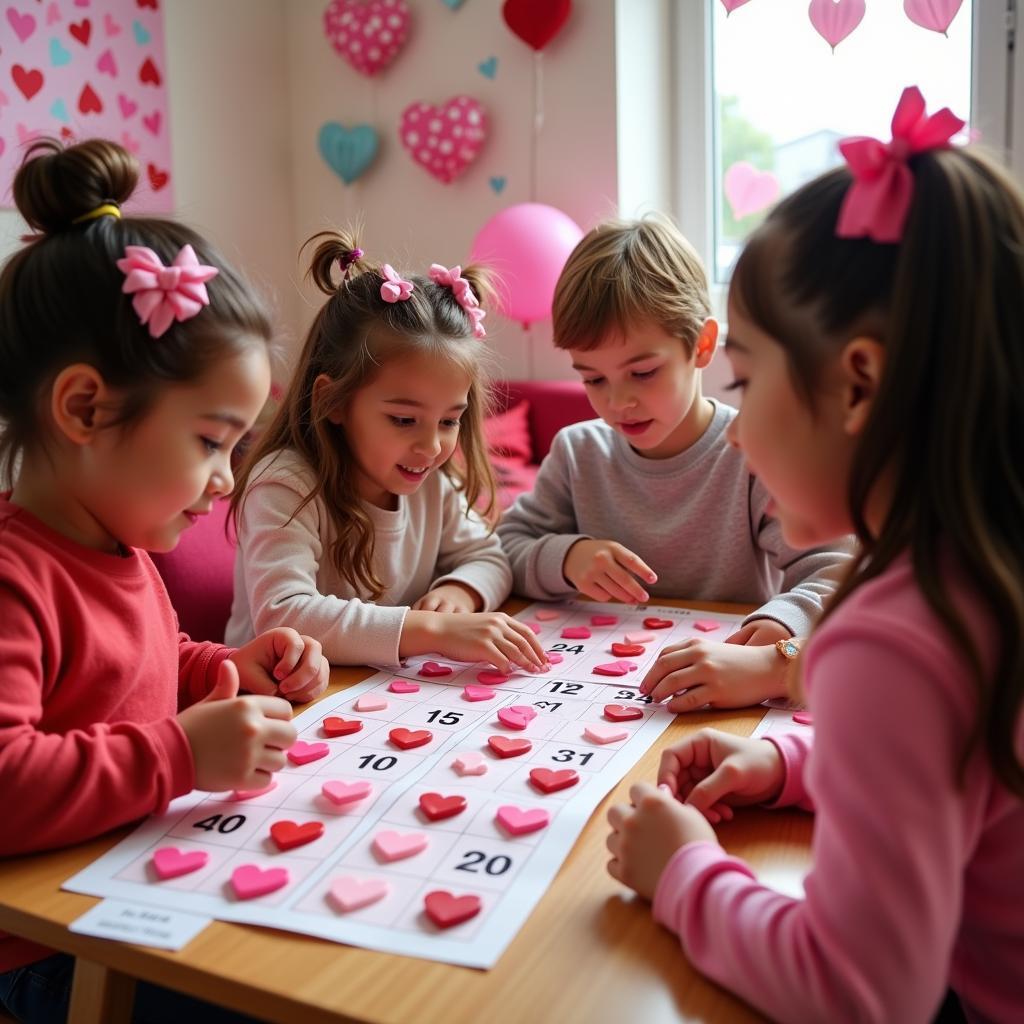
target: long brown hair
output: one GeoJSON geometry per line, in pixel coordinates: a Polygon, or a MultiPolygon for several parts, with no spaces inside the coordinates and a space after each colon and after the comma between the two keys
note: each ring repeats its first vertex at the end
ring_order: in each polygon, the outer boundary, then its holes
{"type": "MultiPolygon", "coordinates": [[[[322,231],[304,244],[317,243],[307,274],[328,298],[315,317],[280,409],[238,473],[231,506],[236,523],[255,465],[271,454],[292,449],[316,472],[316,482],[291,515],[321,495],[336,533],[328,556],[339,573],[354,589],[376,601],[386,588],[373,570],[374,534],[372,523],[358,496],[355,460],[344,431],[330,422],[330,415],[346,410],[357,392],[372,382],[384,364],[417,351],[454,364],[469,376],[471,383],[459,431],[459,452],[440,468],[463,493],[468,509],[478,508],[483,518],[492,520],[496,507],[496,484],[486,452],[483,423],[489,396],[484,369],[488,356],[481,342],[473,337],[471,322],[450,289],[421,276],[403,275],[416,286],[407,300],[387,304],[381,297],[382,268],[363,258],[354,232],[322,231]],[[331,379],[332,384],[317,396],[313,384],[322,373],[331,379]]],[[[480,300],[491,295],[486,273],[478,268],[466,267],[461,271],[480,300]]]]}
{"type": "Polygon", "coordinates": [[[729,296],[739,309],[786,350],[790,376],[811,409],[823,362],[856,335],[876,337],[886,348],[886,364],[866,427],[856,449],[849,482],[848,505],[861,548],[826,615],[906,551],[921,593],[968,664],[976,687],[977,719],[960,765],[961,776],[971,751],[984,739],[996,775],[1014,792],[1024,796],[1024,771],[1015,745],[1024,693],[1024,433],[1021,410],[1024,393],[1024,198],[1012,178],[993,160],[976,151],[957,148],[929,151],[910,158],[915,194],[900,245],[836,237],[835,226],[851,177],[845,167],[821,176],[781,203],[753,236],[737,263],[729,296]],[[943,569],[943,557],[952,554],[997,628],[995,660],[984,659],[954,605],[943,569]],[[866,500],[884,473],[893,478],[892,502],[877,533],[865,521],[866,500]]]}

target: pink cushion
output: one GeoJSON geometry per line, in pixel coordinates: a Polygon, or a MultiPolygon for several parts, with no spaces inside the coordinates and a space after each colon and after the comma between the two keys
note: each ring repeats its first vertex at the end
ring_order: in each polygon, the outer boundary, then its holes
{"type": "Polygon", "coordinates": [[[529,419],[532,453],[532,462],[540,463],[548,452],[555,434],[563,427],[579,421],[593,419],[596,415],[587,398],[583,384],[578,380],[508,380],[496,382],[494,389],[494,394],[499,410],[508,408],[524,401],[529,403],[529,419]]]}
{"type": "Polygon", "coordinates": [[[517,459],[525,463],[532,461],[532,448],[530,435],[529,402],[522,401],[502,412],[486,417],[484,424],[484,429],[490,456],[505,459],[517,459]]]}

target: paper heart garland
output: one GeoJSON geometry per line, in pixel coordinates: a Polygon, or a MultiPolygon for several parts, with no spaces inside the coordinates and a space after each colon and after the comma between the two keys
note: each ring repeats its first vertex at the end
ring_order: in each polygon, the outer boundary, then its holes
{"type": "Polygon", "coordinates": [[[727,16],[733,12],[733,11],[749,2],[749,0],[721,0],[727,16]]]}
{"type": "Polygon", "coordinates": [[[477,157],[486,138],[488,129],[487,115],[482,105],[472,97],[462,95],[451,98],[440,107],[417,101],[405,108],[401,116],[399,131],[400,140],[413,159],[439,180],[447,184],[462,174],[477,157]]]}
{"type": "Polygon", "coordinates": [[[833,51],[838,44],[857,28],[864,16],[865,10],[865,0],[811,0],[808,13],[811,22],[816,31],[829,43],[833,51]]]}
{"type": "Polygon", "coordinates": [[[391,63],[406,41],[410,18],[408,7],[404,0],[371,0],[365,3],[358,0],[331,0],[324,13],[324,32],[331,46],[359,72],[368,76],[375,75],[391,63]]]}
{"type": "Polygon", "coordinates": [[[327,122],[321,126],[318,136],[318,148],[323,160],[341,179],[346,185],[352,184],[367,170],[377,156],[379,145],[378,133],[370,125],[360,124],[350,128],[336,122],[327,122]]]}
{"type": "Polygon", "coordinates": [[[571,13],[572,5],[571,0],[505,0],[502,9],[502,16],[509,28],[520,38],[536,51],[541,51],[561,29],[571,13]]]}
{"type": "Polygon", "coordinates": [[[908,18],[916,24],[922,27],[945,35],[950,25],[962,6],[962,0],[904,0],[904,11],[908,18]]]}

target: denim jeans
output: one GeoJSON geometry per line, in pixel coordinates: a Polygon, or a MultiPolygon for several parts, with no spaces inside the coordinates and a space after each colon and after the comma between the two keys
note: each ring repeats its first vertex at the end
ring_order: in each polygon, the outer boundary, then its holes
{"type": "MultiPolygon", "coordinates": [[[[75,962],[73,956],[58,954],[37,962],[0,974],[0,1006],[23,1024],[65,1024],[68,1011],[75,962]]],[[[135,989],[133,1024],[261,1024],[257,1020],[155,985],[139,982],[135,989]]]]}

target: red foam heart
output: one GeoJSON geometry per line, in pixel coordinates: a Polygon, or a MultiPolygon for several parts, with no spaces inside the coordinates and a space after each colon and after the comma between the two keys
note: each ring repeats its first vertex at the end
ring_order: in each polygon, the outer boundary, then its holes
{"type": "Polygon", "coordinates": [[[15,84],[22,93],[26,99],[31,99],[43,87],[44,77],[41,71],[37,69],[27,69],[16,63],[12,68],[12,78],[15,84]]]}
{"type": "Polygon", "coordinates": [[[158,70],[152,59],[147,57],[140,68],[139,75],[140,82],[144,84],[151,84],[155,86],[159,86],[162,80],[158,70]]]}
{"type": "Polygon", "coordinates": [[[389,731],[389,740],[395,746],[404,750],[415,748],[424,745],[432,740],[433,736],[429,730],[411,730],[403,728],[396,728],[389,731]]]}
{"type": "Polygon", "coordinates": [[[639,719],[643,717],[643,710],[637,707],[632,707],[615,704],[609,704],[604,707],[604,717],[610,721],[626,721],[639,719]]]}
{"type": "Polygon", "coordinates": [[[73,23],[69,25],[69,32],[74,38],[84,46],[88,45],[91,34],[91,23],[90,19],[86,18],[79,23],[73,23]]]}
{"type": "Polygon", "coordinates": [[[436,890],[427,894],[424,899],[426,914],[438,927],[445,928],[454,926],[470,919],[478,914],[482,908],[482,902],[479,896],[468,894],[459,897],[443,890],[436,890]]]}
{"type": "Polygon", "coordinates": [[[363,722],[360,720],[349,720],[342,717],[335,716],[331,716],[324,719],[322,723],[322,728],[325,735],[329,737],[335,737],[348,735],[360,731],[363,727],[363,722]]]}
{"type": "Polygon", "coordinates": [[[663,629],[670,628],[675,624],[670,620],[654,617],[650,617],[643,620],[643,626],[647,629],[663,629]]]}
{"type": "Polygon", "coordinates": [[[422,794],[419,798],[419,805],[424,814],[432,821],[441,820],[452,817],[462,812],[467,807],[467,799],[462,795],[443,796],[435,791],[422,794]]]}
{"type": "Polygon", "coordinates": [[[640,656],[645,653],[644,645],[638,644],[622,643],[616,642],[611,644],[611,653],[618,657],[631,657],[640,656]]]}
{"type": "Polygon", "coordinates": [[[321,837],[324,831],[324,823],[317,821],[311,821],[301,825],[289,820],[272,823],[270,830],[271,837],[280,850],[285,851],[311,842],[321,837]]]}
{"type": "Polygon", "coordinates": [[[571,0],[505,0],[502,9],[503,18],[510,29],[536,51],[542,50],[561,29],[570,14],[572,5],[571,0]]]}
{"type": "Polygon", "coordinates": [[[512,738],[500,736],[492,736],[488,738],[488,743],[491,748],[499,757],[506,758],[517,756],[527,753],[532,749],[532,744],[529,740],[521,738],[512,738]]]}
{"type": "Polygon", "coordinates": [[[544,768],[535,768],[530,771],[529,778],[532,785],[543,793],[550,793],[568,788],[578,783],[579,779],[578,773],[572,769],[555,770],[544,768]]]}

